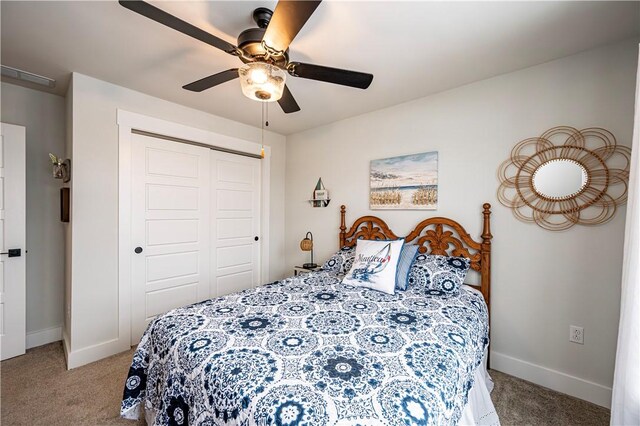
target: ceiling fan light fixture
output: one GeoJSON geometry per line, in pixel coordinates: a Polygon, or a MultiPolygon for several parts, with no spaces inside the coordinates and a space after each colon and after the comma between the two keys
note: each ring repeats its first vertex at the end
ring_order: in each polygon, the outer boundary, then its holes
{"type": "Polygon", "coordinates": [[[318,81],[366,90],[374,79],[372,74],[299,62],[290,62],[289,57],[289,48],[291,43],[314,13],[323,0],[280,0],[273,11],[263,7],[254,10],[253,18],[257,26],[243,31],[238,36],[236,46],[159,8],[144,0],[118,0],[121,6],[165,26],[216,48],[239,59],[246,64],[239,68],[231,68],[208,76],[184,85],[183,89],[195,92],[201,92],[239,77],[243,94],[250,99],[262,102],[278,102],[283,112],[287,114],[300,111],[300,107],[285,82],[288,74],[293,77],[318,81]]]}
{"type": "Polygon", "coordinates": [[[267,74],[262,68],[258,68],[254,67],[251,71],[250,79],[257,84],[263,84],[267,82],[269,78],[267,74]]]}
{"type": "Polygon", "coordinates": [[[273,102],[278,100],[282,97],[286,80],[286,72],[276,66],[263,62],[251,62],[244,65],[238,69],[242,92],[247,97],[253,100],[264,102],[273,102]]]}

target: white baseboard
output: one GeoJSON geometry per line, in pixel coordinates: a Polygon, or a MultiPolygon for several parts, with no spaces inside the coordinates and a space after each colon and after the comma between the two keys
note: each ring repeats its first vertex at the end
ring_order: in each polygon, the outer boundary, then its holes
{"type": "Polygon", "coordinates": [[[491,351],[491,368],[565,394],[588,401],[610,409],[612,392],[611,388],[554,370],[496,352],[491,351]]]}
{"type": "Polygon", "coordinates": [[[67,352],[67,369],[73,369],[125,351],[130,350],[130,344],[122,339],[114,339],[109,341],[77,350],[67,352]]]}
{"type": "Polygon", "coordinates": [[[62,328],[63,327],[59,326],[27,333],[26,336],[26,349],[28,349],[40,346],[62,340],[62,328]]]}

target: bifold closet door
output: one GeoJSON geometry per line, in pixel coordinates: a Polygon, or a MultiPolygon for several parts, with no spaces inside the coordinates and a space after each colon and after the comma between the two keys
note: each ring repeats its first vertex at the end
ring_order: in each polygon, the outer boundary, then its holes
{"type": "Polygon", "coordinates": [[[131,147],[132,153],[132,245],[131,249],[132,287],[132,343],[138,342],[148,324],[154,317],[171,309],[209,298],[210,222],[210,149],[141,135],[133,134],[131,147]]]}
{"type": "Polygon", "coordinates": [[[217,297],[260,285],[260,250],[261,244],[260,227],[261,159],[247,157],[211,150],[211,212],[212,216],[211,229],[211,284],[210,293],[211,297],[217,297]]]}

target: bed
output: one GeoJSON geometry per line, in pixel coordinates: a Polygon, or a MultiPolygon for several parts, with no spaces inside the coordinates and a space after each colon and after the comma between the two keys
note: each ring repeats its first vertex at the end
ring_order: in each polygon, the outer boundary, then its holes
{"type": "MultiPolygon", "coordinates": [[[[419,253],[467,257],[480,278],[479,285],[464,285],[455,296],[426,290],[416,281],[405,291],[390,294],[343,284],[340,270],[324,269],[170,311],[151,322],[135,352],[125,385],[121,409],[121,417],[135,419],[144,414],[148,423],[157,425],[410,425],[499,424],[489,396],[492,384],[484,366],[488,363],[491,240],[489,204],[484,204],[482,214],[482,233],[479,241],[474,240],[459,223],[447,218],[429,218],[419,223],[404,239],[419,246],[419,253]]],[[[371,215],[358,218],[347,230],[345,206],[341,206],[340,247],[353,247],[359,239],[390,240],[398,238],[382,219],[371,215]]]]}

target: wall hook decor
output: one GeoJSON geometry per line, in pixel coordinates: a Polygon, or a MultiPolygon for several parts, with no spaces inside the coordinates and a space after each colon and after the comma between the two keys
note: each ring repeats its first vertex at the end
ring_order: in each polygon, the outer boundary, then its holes
{"type": "Polygon", "coordinates": [[[71,168],[69,159],[64,160],[58,157],[51,153],[48,154],[52,162],[53,172],[53,177],[56,179],[62,179],[64,183],[70,182],[70,176],[71,168]]]}
{"type": "Polygon", "coordinates": [[[497,195],[501,204],[511,208],[515,217],[523,222],[535,223],[543,228],[554,231],[564,230],[576,225],[596,225],[605,223],[612,219],[618,206],[626,202],[631,150],[627,147],[619,145],[611,132],[601,128],[590,128],[579,130],[565,125],[549,129],[539,137],[529,138],[520,142],[513,148],[510,158],[501,165],[498,172],[500,183],[497,195]]]}

